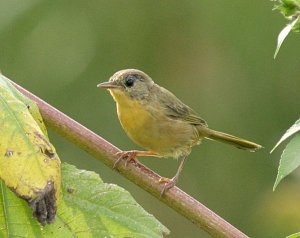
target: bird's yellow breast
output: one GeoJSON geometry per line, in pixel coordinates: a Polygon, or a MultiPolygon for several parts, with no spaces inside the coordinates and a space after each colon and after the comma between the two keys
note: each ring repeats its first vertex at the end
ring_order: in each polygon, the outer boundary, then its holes
{"type": "Polygon", "coordinates": [[[146,101],[134,100],[122,92],[118,91],[110,91],[117,105],[117,111],[120,122],[127,135],[137,144],[146,149],[165,157],[173,157],[177,158],[184,154],[190,153],[190,147],[197,142],[199,138],[194,134],[195,128],[186,122],[181,120],[174,120],[166,116],[164,109],[160,103],[155,101],[146,101]]]}
{"type": "Polygon", "coordinates": [[[151,116],[149,112],[147,111],[145,107],[140,101],[134,100],[129,97],[123,93],[118,91],[116,92],[111,92],[112,95],[117,104],[117,111],[120,122],[123,128],[130,137],[132,139],[137,143],[140,144],[140,141],[136,141],[140,138],[136,138],[141,132],[147,128],[147,124],[151,123],[150,120],[151,120],[151,116]]]}

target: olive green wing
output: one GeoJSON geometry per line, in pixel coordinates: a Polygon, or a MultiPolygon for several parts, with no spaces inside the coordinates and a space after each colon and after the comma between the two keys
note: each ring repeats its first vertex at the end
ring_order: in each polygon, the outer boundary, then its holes
{"type": "Polygon", "coordinates": [[[173,94],[167,90],[163,88],[158,86],[159,93],[160,97],[156,98],[160,101],[160,103],[164,108],[167,116],[173,119],[178,120],[183,120],[190,123],[190,124],[207,126],[207,122],[200,117],[199,117],[195,111],[186,105],[181,101],[173,94]]]}

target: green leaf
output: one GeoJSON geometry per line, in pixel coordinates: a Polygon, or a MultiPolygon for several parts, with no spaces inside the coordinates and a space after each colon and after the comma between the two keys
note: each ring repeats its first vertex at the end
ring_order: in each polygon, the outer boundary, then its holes
{"type": "Polygon", "coordinates": [[[300,232],[293,234],[286,237],[287,238],[296,238],[300,237],[300,232]]]}
{"type": "Polygon", "coordinates": [[[277,176],[273,189],[273,192],[277,186],[283,178],[290,174],[293,171],[300,165],[300,133],[299,133],[295,135],[295,136],[288,144],[282,154],[277,176]]]}
{"type": "Polygon", "coordinates": [[[291,17],[292,17],[298,14],[300,9],[300,1],[298,0],[275,0],[276,4],[275,5],[275,9],[279,9],[284,16],[288,18],[291,17]]]}
{"type": "Polygon", "coordinates": [[[275,59],[283,42],[287,36],[293,28],[298,21],[299,19],[299,15],[295,20],[290,23],[285,27],[284,26],[283,30],[279,33],[277,41],[277,45],[274,55],[274,59],[275,59]]]}
{"type": "Polygon", "coordinates": [[[169,230],[165,227],[151,215],[146,212],[131,196],[127,191],[115,185],[104,183],[96,173],[77,169],[73,165],[62,164],[62,178],[63,178],[61,199],[58,208],[56,220],[53,224],[42,227],[32,216],[30,210],[23,200],[19,199],[8,189],[2,184],[0,188],[0,227],[0,237],[9,238],[13,233],[16,237],[41,238],[46,238],[50,237],[63,238],[76,237],[80,238],[97,237],[120,238],[128,237],[137,238],[160,238],[170,233],[169,230]]]}
{"type": "Polygon", "coordinates": [[[37,218],[41,223],[52,222],[54,218],[56,210],[56,204],[60,189],[60,161],[56,153],[54,148],[49,141],[47,134],[45,135],[39,125],[43,123],[37,108],[34,109],[34,104],[27,99],[13,87],[10,83],[4,76],[0,75],[0,169],[0,178],[4,181],[7,186],[19,196],[27,200],[37,218]],[[36,119],[41,120],[38,124],[33,117],[34,113],[36,119]],[[31,113],[27,108],[32,108],[31,113]]]}
{"type": "Polygon", "coordinates": [[[300,119],[296,121],[293,126],[289,128],[277,143],[271,151],[270,153],[271,153],[285,140],[289,137],[296,133],[296,132],[300,131],[300,119]]]}
{"type": "MultiPolygon", "coordinates": [[[[96,237],[147,237],[151,238],[160,237],[170,232],[165,227],[154,218],[154,216],[149,214],[139,205],[136,202],[126,190],[115,185],[104,183],[96,173],[82,170],[76,170],[74,166],[68,165],[64,165],[63,170],[64,175],[63,180],[64,202],[69,206],[73,208],[73,214],[72,219],[77,216],[80,217],[84,216],[86,224],[93,227],[92,231],[86,230],[88,235],[90,231],[96,237]]],[[[77,222],[70,221],[72,222],[66,222],[71,226],[78,227],[77,222]]]]}

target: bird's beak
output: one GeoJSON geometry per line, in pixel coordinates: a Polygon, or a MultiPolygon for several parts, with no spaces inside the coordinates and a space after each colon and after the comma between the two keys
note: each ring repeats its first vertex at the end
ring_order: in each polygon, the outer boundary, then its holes
{"type": "Polygon", "coordinates": [[[105,88],[106,89],[110,89],[119,88],[120,86],[113,83],[115,82],[109,82],[111,81],[107,82],[104,82],[97,85],[97,87],[105,88]]]}

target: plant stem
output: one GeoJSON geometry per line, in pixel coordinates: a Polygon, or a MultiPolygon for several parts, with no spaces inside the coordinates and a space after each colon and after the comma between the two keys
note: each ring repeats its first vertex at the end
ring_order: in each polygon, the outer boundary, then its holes
{"type": "MultiPolygon", "coordinates": [[[[198,226],[214,237],[240,238],[244,238],[248,237],[232,225],[199,202],[181,190],[177,187],[173,187],[160,198],[160,194],[162,187],[158,182],[161,177],[145,166],[138,162],[128,163],[127,168],[122,160],[118,165],[116,169],[119,173],[157,198],[198,226]]],[[[50,127],[59,134],[64,137],[107,165],[112,168],[117,159],[116,153],[122,151],[104,139],[53,107],[17,84],[11,81],[14,86],[23,94],[37,103],[46,125],[50,127]]]]}

